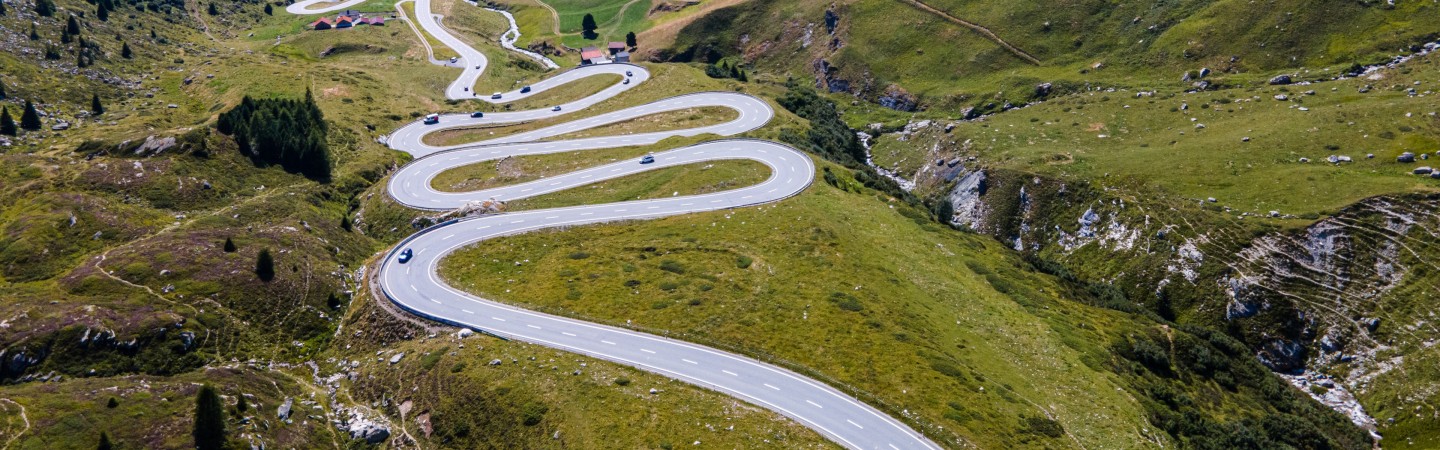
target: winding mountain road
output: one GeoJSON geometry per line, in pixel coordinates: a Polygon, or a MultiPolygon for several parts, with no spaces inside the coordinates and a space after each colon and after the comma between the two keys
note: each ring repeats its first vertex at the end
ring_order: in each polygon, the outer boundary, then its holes
{"type": "MultiPolygon", "coordinates": [[[[417,157],[391,176],[387,193],[402,204],[422,210],[451,210],[482,199],[517,200],[663,168],[718,160],[749,159],[770,167],[770,178],[752,186],[705,194],[488,215],[442,223],[405,239],[383,258],[378,269],[378,283],[385,296],[401,308],[428,319],[620,363],[721,392],[785,415],[846,447],[857,449],[935,449],[940,447],[897,420],[829,386],[793,372],[743,356],[649,334],[526,310],[460,291],[436,276],[441,261],[454,251],[489,239],[543,229],[626,220],[651,219],[776,202],[804,191],[816,177],[811,157],[781,144],[753,139],[723,139],[656,153],[654,163],[642,164],[636,158],[510,186],[462,193],[440,192],[432,187],[432,179],[444,170],[506,157],[653,144],[667,137],[709,134],[731,136],[761,127],[775,115],[770,105],[756,97],[730,92],[705,92],[683,95],[501,138],[452,147],[429,146],[421,140],[425,135],[448,128],[513,123],[549,118],[585,109],[644,83],[651,74],[637,65],[611,64],[572,69],[532,85],[531,93],[507,92],[497,101],[468,91],[485,67],[485,57],[438,25],[430,11],[429,0],[415,0],[417,24],[461,55],[463,72],[447,89],[446,96],[502,103],[525,98],[591,75],[610,73],[629,78],[588,97],[562,104],[562,111],[540,110],[486,113],[482,119],[463,114],[441,115],[439,124],[410,123],[391,134],[388,145],[417,157]],[[567,140],[541,141],[556,136],[658,113],[700,107],[726,107],[739,113],[729,122],[689,129],[567,140]],[[404,248],[414,253],[406,263],[398,260],[404,248]]],[[[289,11],[310,14],[341,9],[355,2],[313,9],[321,0],[311,0],[290,6],[289,11]]]]}

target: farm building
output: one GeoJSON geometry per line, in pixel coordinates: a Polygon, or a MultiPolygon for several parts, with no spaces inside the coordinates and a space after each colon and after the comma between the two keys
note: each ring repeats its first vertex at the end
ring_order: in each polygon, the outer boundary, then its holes
{"type": "Polygon", "coordinates": [[[610,62],[605,56],[605,55],[600,49],[593,47],[585,47],[581,53],[581,65],[602,64],[610,62]]]}
{"type": "Polygon", "coordinates": [[[315,30],[327,30],[333,27],[331,20],[325,17],[321,17],[311,24],[310,23],[310,27],[315,30]]]}
{"type": "Polygon", "coordinates": [[[609,42],[607,47],[610,55],[617,55],[617,54],[625,51],[626,47],[624,42],[609,42]]]}

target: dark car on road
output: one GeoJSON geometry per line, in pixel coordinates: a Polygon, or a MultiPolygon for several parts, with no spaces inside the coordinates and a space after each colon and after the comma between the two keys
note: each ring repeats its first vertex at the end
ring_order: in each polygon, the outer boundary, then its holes
{"type": "Polygon", "coordinates": [[[484,113],[482,112],[477,112],[479,111],[471,113],[470,117],[475,118],[480,118],[484,117],[484,113]]]}
{"type": "Polygon", "coordinates": [[[552,107],[552,111],[553,111],[557,112],[562,110],[561,106],[557,106],[559,105],[552,107]]]}
{"type": "Polygon", "coordinates": [[[531,90],[531,86],[524,86],[520,91],[520,93],[529,93],[531,90]]]}
{"type": "Polygon", "coordinates": [[[402,264],[407,263],[411,259],[413,255],[413,251],[408,248],[400,252],[397,261],[402,264]]]}
{"type": "Polygon", "coordinates": [[[640,159],[640,164],[648,164],[652,163],[656,160],[655,159],[653,155],[646,155],[640,159]]]}

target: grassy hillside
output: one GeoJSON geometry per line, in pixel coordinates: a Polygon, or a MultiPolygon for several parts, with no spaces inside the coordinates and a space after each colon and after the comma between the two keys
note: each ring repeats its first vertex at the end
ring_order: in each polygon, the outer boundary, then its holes
{"type": "Polygon", "coordinates": [[[934,0],[923,2],[935,10],[989,29],[999,38],[1039,59],[1039,66],[1025,61],[975,31],[902,1],[866,0],[833,3],[756,0],[710,13],[678,33],[673,44],[655,55],[661,59],[711,61],[726,56],[738,56],[762,71],[823,80],[820,84],[873,101],[888,97],[954,115],[963,107],[1030,102],[1037,84],[1052,83],[1062,92],[1096,85],[1146,88],[1202,68],[1260,79],[1278,72],[1375,62],[1440,33],[1440,25],[1419,18],[1440,14],[1433,3],[1415,2],[1387,6],[1376,2],[1273,1],[1170,2],[1163,4],[1123,4],[1104,0],[1033,3],[934,0]]]}

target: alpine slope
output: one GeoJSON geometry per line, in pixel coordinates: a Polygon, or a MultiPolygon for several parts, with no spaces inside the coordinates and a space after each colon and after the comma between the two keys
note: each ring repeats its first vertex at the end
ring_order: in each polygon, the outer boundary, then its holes
{"type": "MultiPolygon", "coordinates": [[[[432,188],[432,179],[445,170],[507,157],[654,144],[668,137],[707,134],[733,136],[761,127],[775,116],[769,104],[755,97],[731,92],[702,92],[683,95],[505,137],[458,146],[438,147],[424,144],[423,136],[444,129],[525,122],[583,110],[643,84],[651,76],[644,67],[630,64],[603,64],[574,68],[532,85],[529,93],[505,92],[497,100],[471,91],[487,63],[485,56],[446,30],[430,12],[430,0],[415,0],[416,24],[459,54],[460,76],[446,88],[446,97],[504,103],[560,88],[577,79],[609,72],[628,79],[585,98],[539,110],[486,113],[482,118],[463,114],[440,115],[437,123],[413,122],[393,132],[386,141],[392,148],[412,154],[416,158],[393,174],[386,189],[395,200],[412,208],[438,211],[458,209],[472,202],[491,199],[512,201],[664,168],[720,160],[747,159],[767,165],[772,175],[760,184],[707,194],[486,215],[444,222],[410,236],[385,255],[376,272],[377,285],[387,298],[404,310],[432,320],[624,364],[729,395],[789,417],[845,447],[856,449],[935,449],[940,447],[899,421],[827,385],[791,371],[744,356],[645,333],[526,310],[455,289],[436,275],[440,262],[452,252],[490,239],[543,229],[628,220],[640,220],[758,205],[778,201],[800,193],[814,181],[816,167],[808,156],[782,144],[752,139],[722,139],[656,153],[648,164],[636,158],[515,185],[470,192],[442,192],[432,188]],[[698,107],[721,107],[735,110],[739,117],[724,123],[681,130],[564,140],[550,138],[649,115],[698,107]]],[[[294,14],[316,14],[342,9],[364,0],[339,3],[307,0],[286,9],[294,14]]]]}

